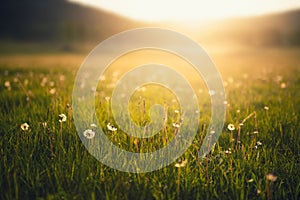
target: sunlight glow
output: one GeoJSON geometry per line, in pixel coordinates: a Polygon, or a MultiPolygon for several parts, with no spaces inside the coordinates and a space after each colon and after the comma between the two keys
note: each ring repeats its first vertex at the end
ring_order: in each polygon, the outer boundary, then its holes
{"type": "Polygon", "coordinates": [[[224,1],[216,0],[176,0],[123,0],[70,0],[70,1],[101,8],[125,16],[138,20],[153,21],[181,21],[188,20],[203,21],[213,19],[218,19],[231,17],[244,16],[259,15],[267,13],[287,10],[292,9],[300,8],[300,1],[294,0],[251,0],[246,1],[228,0],[224,1]]]}

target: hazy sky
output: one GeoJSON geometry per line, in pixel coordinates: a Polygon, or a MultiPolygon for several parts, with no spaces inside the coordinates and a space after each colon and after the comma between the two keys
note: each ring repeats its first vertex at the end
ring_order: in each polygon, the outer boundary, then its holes
{"type": "Polygon", "coordinates": [[[300,0],[227,0],[69,0],[82,3],[87,5],[91,5],[102,8],[134,19],[151,21],[170,20],[174,21],[179,20],[197,20],[218,19],[226,17],[245,16],[258,15],[267,13],[287,10],[300,8],[300,0]]]}

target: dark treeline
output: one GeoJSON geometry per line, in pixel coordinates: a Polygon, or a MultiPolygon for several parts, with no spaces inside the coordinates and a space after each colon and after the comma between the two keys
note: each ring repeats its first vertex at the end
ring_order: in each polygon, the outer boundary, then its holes
{"type": "MultiPolygon", "coordinates": [[[[6,0],[1,3],[0,12],[0,41],[34,42],[37,43],[41,42],[71,44],[75,43],[80,44],[87,42],[98,42],[118,32],[132,28],[145,26],[145,23],[135,21],[98,9],[83,6],[63,0],[6,0]]],[[[292,46],[296,45],[300,45],[300,10],[258,17],[223,20],[213,24],[204,30],[199,26],[195,25],[192,31],[196,38],[200,38],[213,41],[230,41],[250,45],[292,46]]],[[[168,27],[168,23],[163,25],[168,27]]]]}
{"type": "Polygon", "coordinates": [[[22,41],[51,41],[80,42],[100,40],[113,34],[129,28],[138,27],[139,23],[118,16],[110,13],[88,7],[86,7],[63,0],[7,0],[0,6],[0,22],[1,26],[0,35],[1,39],[6,39],[22,41]]]}

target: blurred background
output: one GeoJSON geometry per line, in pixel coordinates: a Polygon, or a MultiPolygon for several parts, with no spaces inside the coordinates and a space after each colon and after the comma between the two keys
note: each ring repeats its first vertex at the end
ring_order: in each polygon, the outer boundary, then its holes
{"type": "Polygon", "coordinates": [[[296,1],[265,1],[259,4],[256,0],[247,4],[230,1],[219,4],[215,1],[208,2],[194,1],[187,1],[183,4],[167,1],[163,3],[158,1],[146,1],[142,4],[137,1],[85,1],[75,0],[71,1],[63,0],[12,0],[3,2],[0,8],[0,55],[23,53],[77,53],[84,54],[89,52],[95,45],[114,34],[128,29],[151,26],[167,28],[184,33],[201,44],[210,51],[225,49],[249,47],[259,48],[266,47],[293,48],[300,45],[300,3],[296,1]]]}

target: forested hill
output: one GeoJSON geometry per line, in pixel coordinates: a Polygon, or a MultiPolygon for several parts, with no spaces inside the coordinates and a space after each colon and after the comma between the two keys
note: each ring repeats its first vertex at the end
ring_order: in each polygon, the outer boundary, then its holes
{"type": "Polygon", "coordinates": [[[1,26],[0,33],[0,39],[5,39],[21,41],[63,41],[70,42],[75,41],[79,42],[90,41],[97,41],[110,36],[115,33],[131,28],[142,26],[142,23],[118,16],[114,14],[101,10],[83,6],[63,0],[7,0],[0,6],[0,22],[1,26]]]}

